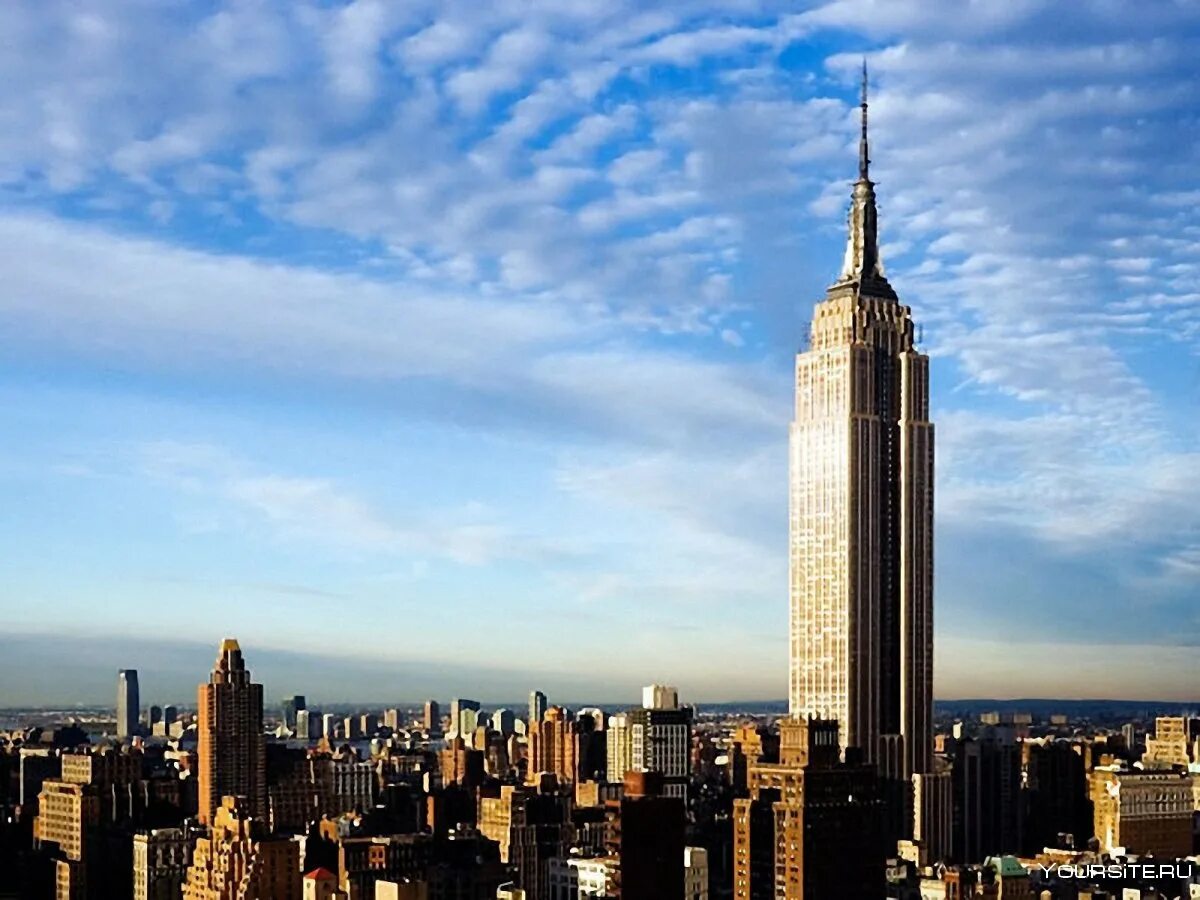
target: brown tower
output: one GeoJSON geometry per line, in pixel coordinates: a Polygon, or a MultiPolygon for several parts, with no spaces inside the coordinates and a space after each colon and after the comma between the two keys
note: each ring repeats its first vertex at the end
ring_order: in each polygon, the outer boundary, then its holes
{"type": "Polygon", "coordinates": [[[265,736],[263,729],[263,686],[251,682],[237,640],[227,637],[222,643],[209,683],[200,685],[198,691],[198,818],[210,825],[225,796],[244,797],[244,809],[251,817],[266,822],[265,736]]]}
{"type": "Polygon", "coordinates": [[[562,706],[549,707],[540,723],[531,723],[529,735],[529,763],[527,775],[528,784],[536,784],[543,773],[553,773],[562,784],[573,784],[577,779],[578,759],[575,729],[562,706]]]}

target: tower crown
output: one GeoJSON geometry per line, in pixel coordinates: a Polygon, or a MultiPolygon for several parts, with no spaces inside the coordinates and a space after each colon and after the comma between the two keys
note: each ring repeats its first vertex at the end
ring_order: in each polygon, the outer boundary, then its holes
{"type": "Polygon", "coordinates": [[[865,59],[863,63],[860,101],[859,178],[854,184],[848,218],[848,238],[841,272],[835,287],[851,284],[858,286],[865,293],[886,298],[895,298],[894,294],[884,275],[878,244],[878,218],[875,198],[874,185],[869,176],[868,101],[868,75],[865,59]]]}

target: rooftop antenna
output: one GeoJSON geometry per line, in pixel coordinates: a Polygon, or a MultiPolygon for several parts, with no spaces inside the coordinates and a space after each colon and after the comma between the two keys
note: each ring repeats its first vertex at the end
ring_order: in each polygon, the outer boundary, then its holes
{"type": "Polygon", "coordinates": [[[864,56],[862,64],[861,97],[860,103],[861,115],[861,131],[859,153],[859,179],[865,181],[869,180],[868,116],[868,75],[866,58],[864,56]]]}

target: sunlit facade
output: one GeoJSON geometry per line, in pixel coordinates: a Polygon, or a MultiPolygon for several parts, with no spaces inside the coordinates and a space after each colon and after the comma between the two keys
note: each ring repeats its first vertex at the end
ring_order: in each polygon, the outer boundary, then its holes
{"type": "Polygon", "coordinates": [[[841,724],[842,746],[857,746],[887,774],[902,779],[931,770],[932,720],[933,427],[929,420],[928,357],[916,350],[910,309],[900,302],[884,275],[879,256],[874,185],[868,177],[865,89],[859,177],[853,188],[846,255],[840,276],[814,310],[809,347],[797,355],[795,375],[795,418],[790,431],[790,709],[793,715],[835,719],[841,724]]]}

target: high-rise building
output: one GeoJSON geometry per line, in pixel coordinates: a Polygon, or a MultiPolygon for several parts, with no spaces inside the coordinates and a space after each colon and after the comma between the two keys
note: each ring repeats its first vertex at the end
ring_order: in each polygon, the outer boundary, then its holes
{"type": "Polygon", "coordinates": [[[987,856],[1018,852],[1023,842],[1021,832],[1024,823],[1020,814],[1021,764],[1021,749],[1011,726],[987,726],[974,738],[953,742],[951,775],[953,803],[952,855],[955,861],[963,863],[979,863],[987,856]]]}
{"type": "Polygon", "coordinates": [[[609,803],[612,813],[608,853],[618,861],[611,878],[610,893],[621,900],[659,900],[684,897],[685,884],[685,803],[679,798],[662,795],[663,779],[659,773],[632,771],[625,776],[623,796],[609,803]]]}
{"type": "Polygon", "coordinates": [[[284,699],[281,705],[281,715],[283,724],[287,729],[295,730],[297,713],[306,709],[306,699],[304,695],[294,695],[284,699]]]}
{"type": "Polygon", "coordinates": [[[944,758],[935,756],[931,772],[912,774],[913,827],[912,838],[925,860],[937,862],[950,857],[954,830],[953,805],[953,781],[951,767],[944,758]]]}
{"type": "Polygon", "coordinates": [[[117,737],[124,739],[135,736],[138,732],[140,713],[140,701],[137,669],[123,669],[118,671],[116,726],[117,737]]]}
{"type": "Polygon", "coordinates": [[[604,713],[595,707],[579,711],[575,719],[574,726],[576,744],[577,782],[602,780],[607,770],[607,733],[604,713]]]}
{"type": "Polygon", "coordinates": [[[42,781],[34,825],[34,836],[51,854],[55,862],[54,871],[56,896],[65,900],[94,896],[100,885],[113,895],[130,895],[132,870],[125,842],[116,851],[108,841],[114,834],[105,831],[105,826],[126,823],[135,811],[137,790],[133,786],[140,778],[141,754],[120,752],[111,748],[103,752],[64,753],[61,758],[61,778],[42,781]]]}
{"type": "Polygon", "coordinates": [[[691,767],[692,713],[691,708],[646,708],[631,709],[627,714],[629,724],[629,766],[634,771],[659,773],[663,778],[662,795],[686,800],[691,767]]]}
{"type": "Polygon", "coordinates": [[[881,833],[882,802],[873,765],[863,763],[857,747],[847,752],[847,761],[840,761],[837,722],[789,719],[781,723],[780,758],[779,763],[758,763],[749,768],[749,797],[734,800],[734,900],[822,900],[835,897],[847,900],[869,900],[884,896],[884,849],[881,833]]]}
{"type": "Polygon", "coordinates": [[[888,776],[906,784],[912,774],[930,771],[932,729],[933,426],[929,419],[928,357],[916,349],[910,308],[900,303],[880,262],[874,182],[869,177],[866,80],[864,69],[858,179],[853,186],[847,245],[841,274],[814,311],[808,348],[797,355],[795,373],[795,417],[790,430],[790,711],[793,716],[837,720],[842,748],[857,747],[888,776]]]}
{"type": "Polygon", "coordinates": [[[709,871],[708,852],[705,848],[689,846],[684,849],[684,900],[709,900],[709,871]]]}
{"type": "Polygon", "coordinates": [[[491,717],[491,726],[492,730],[506,737],[515,732],[515,716],[512,710],[503,708],[495,710],[491,717]]]}
{"type": "Polygon", "coordinates": [[[478,714],[480,710],[480,705],[478,701],[455,698],[451,700],[450,719],[450,731],[467,739],[473,734],[478,723],[478,714]]]}
{"type": "Polygon", "coordinates": [[[1094,808],[1094,835],[1099,840],[1101,852],[1109,855],[1144,854],[1167,860],[1181,859],[1192,853],[1193,776],[1182,772],[1129,770],[1113,766],[1097,766],[1090,775],[1090,793],[1094,808]]]}
{"type": "Polygon", "coordinates": [[[628,713],[619,713],[611,716],[608,721],[606,749],[606,781],[613,783],[622,783],[625,775],[632,767],[628,713]]]}
{"type": "Polygon", "coordinates": [[[1024,855],[1033,856],[1047,848],[1084,847],[1092,833],[1093,815],[1088,793],[1088,775],[1084,755],[1085,745],[1062,739],[1024,740],[1021,745],[1023,765],[1022,780],[1022,807],[1025,820],[1023,832],[1024,855]]]}
{"type": "Polygon", "coordinates": [[[286,838],[264,838],[258,821],[251,816],[243,801],[227,795],[213,813],[209,836],[198,839],[183,889],[182,900],[300,900],[302,889],[298,843],[286,838]]]}
{"type": "Polygon", "coordinates": [[[1147,738],[1142,761],[1145,768],[1168,769],[1174,767],[1186,767],[1192,762],[1191,754],[1193,737],[1197,732],[1197,720],[1180,716],[1156,717],[1154,738],[1147,738]]]}
{"type": "Polygon", "coordinates": [[[655,684],[643,687],[643,695],[642,706],[646,709],[677,709],[679,705],[678,700],[678,690],[672,686],[655,684]]]}
{"type": "Polygon", "coordinates": [[[439,705],[436,700],[426,700],[424,705],[423,724],[424,728],[427,732],[436,733],[441,731],[441,722],[439,705]]]}
{"type": "Polygon", "coordinates": [[[540,722],[529,729],[529,762],[527,770],[527,781],[531,784],[538,783],[542,775],[549,773],[554,775],[561,784],[572,784],[577,780],[578,768],[578,746],[573,725],[562,707],[555,706],[549,708],[540,722]]]}
{"type": "Polygon", "coordinates": [[[548,703],[546,695],[542,691],[535,690],[530,693],[528,715],[527,722],[530,729],[542,721],[548,708],[548,703]]]}
{"type": "Polygon", "coordinates": [[[454,736],[448,739],[445,749],[439,752],[439,771],[441,772],[443,785],[460,784],[473,788],[482,783],[485,769],[485,752],[471,748],[463,737],[454,736]]]}
{"type": "Polygon", "coordinates": [[[559,792],[554,777],[546,777],[536,786],[501,785],[497,795],[481,795],[479,801],[479,830],[483,835],[499,844],[501,860],[517,870],[517,884],[525,891],[529,900],[550,900],[549,859],[566,857],[572,831],[570,820],[570,799],[559,792]]]}
{"type": "Polygon", "coordinates": [[[198,686],[197,756],[198,760],[198,819],[210,825],[225,796],[246,798],[243,809],[256,819],[265,823],[267,817],[265,758],[265,737],[263,729],[263,689],[261,684],[252,683],[237,641],[229,637],[222,642],[209,682],[198,686]]]}
{"type": "Polygon", "coordinates": [[[1131,757],[1136,757],[1139,743],[1139,732],[1136,723],[1131,722],[1122,725],[1121,732],[1125,745],[1126,750],[1131,757]]]}
{"type": "Polygon", "coordinates": [[[320,719],[314,719],[311,712],[307,709],[297,711],[296,715],[295,734],[296,738],[300,740],[308,740],[317,736],[314,732],[314,723],[320,719]]]}

